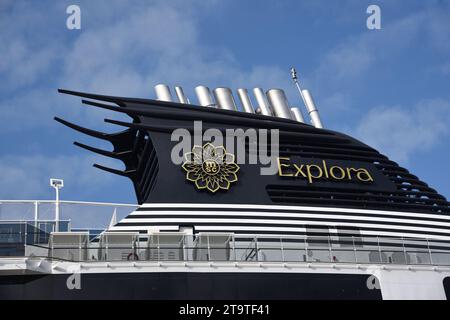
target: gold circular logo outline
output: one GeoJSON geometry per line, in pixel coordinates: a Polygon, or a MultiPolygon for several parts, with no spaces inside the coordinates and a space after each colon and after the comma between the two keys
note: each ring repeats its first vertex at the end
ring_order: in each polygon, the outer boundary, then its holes
{"type": "Polygon", "coordinates": [[[206,189],[211,192],[214,193],[220,190],[229,190],[231,183],[238,182],[237,173],[241,168],[235,163],[235,157],[232,153],[227,153],[225,148],[222,146],[217,147],[210,143],[207,143],[202,146],[198,145],[194,145],[191,152],[185,153],[184,156],[185,161],[181,167],[186,171],[186,179],[194,183],[197,189],[201,190],[206,189]],[[215,171],[209,172],[204,168],[209,168],[211,163],[214,163],[215,171]]]}

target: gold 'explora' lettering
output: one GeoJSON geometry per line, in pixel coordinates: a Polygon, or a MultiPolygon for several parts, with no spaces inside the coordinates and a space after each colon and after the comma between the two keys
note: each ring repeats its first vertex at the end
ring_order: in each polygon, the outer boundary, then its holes
{"type": "Polygon", "coordinates": [[[307,176],[304,172],[303,170],[304,166],[303,164],[299,166],[295,164],[293,165],[296,170],[295,176],[299,176],[299,173],[302,177],[306,178],[307,176]]]}
{"type": "Polygon", "coordinates": [[[340,167],[336,166],[332,166],[330,169],[330,173],[331,177],[332,177],[337,180],[341,180],[345,179],[346,176],[346,172],[340,167]],[[336,169],[337,169],[339,173],[336,175],[336,169]],[[340,176],[337,176],[339,175],[340,173],[340,176]]]}
{"type": "Polygon", "coordinates": [[[367,183],[370,183],[374,181],[372,176],[366,168],[343,167],[337,165],[329,167],[326,161],[322,159],[322,166],[315,164],[300,164],[292,163],[289,157],[277,157],[278,169],[278,175],[285,177],[299,177],[307,179],[311,184],[318,179],[330,179],[340,181],[346,180],[350,181],[354,180],[367,183]]]}
{"type": "Polygon", "coordinates": [[[279,176],[293,176],[293,174],[292,173],[288,174],[283,173],[282,167],[290,167],[290,165],[288,164],[281,163],[281,160],[286,160],[290,161],[290,158],[286,158],[278,157],[277,160],[278,166],[278,170],[279,176]]]}
{"type": "Polygon", "coordinates": [[[322,177],[323,173],[322,168],[321,168],[317,165],[313,164],[311,165],[307,165],[307,174],[309,183],[312,183],[312,179],[318,179],[322,177]],[[313,172],[315,172],[311,169],[315,168],[317,173],[318,172],[320,172],[316,175],[313,175],[313,172]]]}
{"type": "Polygon", "coordinates": [[[365,169],[363,168],[359,168],[357,174],[358,179],[365,182],[372,182],[374,181],[372,177],[369,172],[365,169]]]}

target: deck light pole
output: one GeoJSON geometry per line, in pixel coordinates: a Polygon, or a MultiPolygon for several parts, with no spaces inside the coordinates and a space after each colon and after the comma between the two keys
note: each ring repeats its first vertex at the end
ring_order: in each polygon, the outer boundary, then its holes
{"type": "Polygon", "coordinates": [[[55,206],[55,232],[59,232],[60,211],[59,204],[59,190],[63,188],[64,184],[63,180],[61,179],[56,179],[52,178],[51,180],[50,178],[50,186],[54,188],[56,193],[55,206]]]}

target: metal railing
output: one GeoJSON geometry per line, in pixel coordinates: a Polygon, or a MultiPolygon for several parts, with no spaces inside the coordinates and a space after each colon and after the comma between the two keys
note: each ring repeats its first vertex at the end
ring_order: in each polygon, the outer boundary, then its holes
{"type": "Polygon", "coordinates": [[[48,226],[41,224],[47,222],[54,227],[56,216],[56,210],[57,202],[54,200],[0,200],[0,232],[2,231],[1,227],[7,223],[23,222],[38,229],[44,230],[48,233],[55,230],[62,231],[70,231],[71,229],[82,230],[99,230],[103,231],[111,222],[112,215],[116,215],[116,219],[119,220],[136,209],[139,205],[133,204],[109,203],[98,202],[72,201],[60,200],[58,203],[60,214],[61,228],[54,228],[51,231],[48,226]],[[70,227],[64,226],[64,221],[70,221],[70,227]]]}
{"type": "MultiPolygon", "coordinates": [[[[40,243],[44,244],[48,243],[49,235],[55,231],[56,222],[53,220],[40,220],[36,221],[18,220],[0,220],[0,243],[20,243],[27,244],[40,243]]],[[[60,220],[59,223],[62,231],[66,232],[71,230],[71,220],[60,220]]]]}
{"type": "Polygon", "coordinates": [[[48,249],[48,258],[79,261],[125,261],[129,260],[152,261],[203,261],[214,262],[219,261],[242,262],[322,263],[379,264],[419,265],[439,265],[450,266],[450,242],[434,240],[411,238],[361,237],[308,236],[300,237],[273,237],[265,235],[259,236],[244,236],[231,234],[226,237],[222,234],[217,236],[213,234],[181,235],[177,238],[172,235],[165,237],[164,234],[140,236],[130,243],[109,243],[101,240],[95,243],[90,242],[76,241],[69,243],[52,244],[48,249]]]}
{"type": "MultiPolygon", "coordinates": [[[[11,209],[12,213],[8,219],[13,220],[32,220],[37,221],[48,218],[42,218],[41,213],[48,215],[48,211],[52,211],[51,215],[54,215],[54,209],[57,203],[55,200],[0,200],[0,217],[2,218],[3,211],[7,210],[9,206],[14,208],[11,209]],[[24,214],[27,218],[22,218],[24,214]],[[20,208],[15,207],[20,205],[20,208]]],[[[59,200],[58,205],[63,208],[67,206],[97,207],[98,208],[104,207],[114,209],[127,208],[134,209],[139,206],[136,204],[110,203],[97,202],[77,201],[59,200]]]]}

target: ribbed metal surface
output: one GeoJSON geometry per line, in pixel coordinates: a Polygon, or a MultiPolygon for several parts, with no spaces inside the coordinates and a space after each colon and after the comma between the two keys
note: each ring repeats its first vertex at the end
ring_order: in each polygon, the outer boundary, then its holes
{"type": "MultiPolygon", "coordinates": [[[[180,225],[194,225],[197,232],[232,232],[236,234],[280,234],[316,236],[329,236],[331,228],[343,233],[346,237],[355,236],[357,241],[363,236],[367,242],[373,241],[378,242],[377,236],[386,237],[422,237],[426,234],[450,241],[450,220],[447,215],[437,214],[430,214],[426,215],[414,213],[407,214],[393,211],[355,210],[343,208],[326,208],[309,204],[303,206],[257,205],[249,205],[245,206],[220,204],[167,204],[159,203],[157,204],[145,204],[122,220],[111,229],[115,231],[135,231],[144,232],[150,228],[156,228],[166,231],[177,231],[180,225]]],[[[403,246],[401,242],[396,244],[403,246]]]]}
{"type": "Polygon", "coordinates": [[[398,191],[392,192],[386,192],[360,189],[352,189],[348,188],[339,190],[309,185],[305,187],[273,185],[267,186],[267,191],[272,201],[276,203],[320,205],[339,207],[365,208],[386,210],[393,209],[404,211],[425,212],[450,212],[449,204],[446,199],[425,183],[421,181],[414,175],[410,174],[408,170],[403,168],[383,155],[371,148],[357,147],[352,145],[317,144],[312,140],[304,140],[300,143],[296,141],[288,141],[284,139],[280,143],[280,156],[298,156],[310,158],[362,161],[371,163],[396,185],[398,191]]]}

